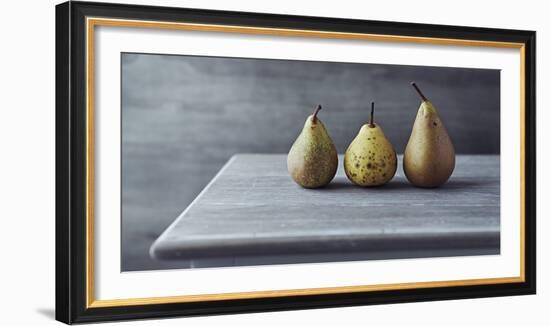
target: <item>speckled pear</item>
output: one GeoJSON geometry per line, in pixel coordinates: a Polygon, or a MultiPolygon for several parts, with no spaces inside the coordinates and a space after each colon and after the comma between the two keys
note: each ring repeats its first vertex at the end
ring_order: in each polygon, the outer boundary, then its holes
{"type": "Polygon", "coordinates": [[[411,134],[404,153],[403,166],[406,177],[413,185],[420,187],[437,187],[443,185],[450,177],[453,172],[455,165],[455,152],[453,144],[449,135],[434,106],[424,95],[415,83],[411,83],[421,98],[422,102],[419,108],[413,127],[411,134]]]}
{"type": "Polygon", "coordinates": [[[366,187],[383,185],[388,182],[394,177],[397,167],[397,159],[395,150],[391,143],[387,138],[379,125],[374,123],[374,104],[372,102],[370,122],[362,126],[359,132],[346,151],[344,158],[344,166],[345,172],[349,180],[356,185],[366,187]]]}
{"type": "Polygon", "coordinates": [[[317,188],[325,186],[333,179],[336,173],[338,165],[338,158],[336,149],[325,127],[321,121],[317,116],[322,107],[319,105],[312,115],[308,116],[301,132],[295,141],[290,150],[287,157],[287,166],[289,174],[296,183],[305,188],[317,188]]]}

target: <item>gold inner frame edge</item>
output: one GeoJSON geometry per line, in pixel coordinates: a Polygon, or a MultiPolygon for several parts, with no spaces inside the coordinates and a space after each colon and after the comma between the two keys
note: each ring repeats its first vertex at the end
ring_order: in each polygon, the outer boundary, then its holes
{"type": "Polygon", "coordinates": [[[525,44],[521,43],[407,36],[323,31],[209,24],[183,23],[86,17],[86,124],[87,128],[86,193],[87,204],[86,217],[86,308],[94,308],[210,301],[241,299],[264,298],[362,292],[424,288],[435,288],[457,286],[468,286],[525,282],[525,44]],[[314,288],[208,294],[118,299],[96,300],[94,288],[94,139],[95,135],[94,122],[94,36],[95,26],[102,26],[144,28],[249,34],[296,37],[307,37],[358,40],[385,42],[398,42],[439,45],[509,48],[519,49],[520,53],[520,246],[520,277],[510,277],[401,283],[314,288]]]}

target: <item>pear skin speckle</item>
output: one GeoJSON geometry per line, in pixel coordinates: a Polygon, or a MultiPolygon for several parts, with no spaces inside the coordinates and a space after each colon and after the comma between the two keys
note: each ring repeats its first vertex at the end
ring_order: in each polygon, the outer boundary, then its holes
{"type": "Polygon", "coordinates": [[[289,174],[296,183],[305,188],[317,188],[325,186],[333,179],[336,173],[338,165],[338,158],[336,149],[325,127],[318,117],[313,121],[313,116],[309,116],[306,120],[302,131],[292,146],[287,157],[287,166],[289,174]]]}
{"type": "Polygon", "coordinates": [[[366,124],[360,130],[358,134],[349,146],[344,157],[344,167],[348,179],[355,184],[363,187],[378,186],[382,185],[390,181],[395,175],[397,168],[397,157],[393,146],[385,136],[381,128],[376,124],[372,127],[366,124]]]}
{"type": "Polygon", "coordinates": [[[435,108],[431,102],[426,100],[420,105],[409,140],[404,151],[403,164],[404,172],[409,182],[418,187],[424,187],[428,188],[441,186],[449,179],[454,170],[455,164],[455,153],[452,141],[435,108]]]}

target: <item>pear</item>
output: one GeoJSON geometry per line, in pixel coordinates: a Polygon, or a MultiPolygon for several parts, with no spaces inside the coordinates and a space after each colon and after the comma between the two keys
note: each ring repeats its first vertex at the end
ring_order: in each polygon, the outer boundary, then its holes
{"type": "Polygon", "coordinates": [[[338,158],[336,149],[325,127],[321,121],[317,116],[321,108],[320,104],[316,109],[313,114],[308,117],[300,134],[295,141],[290,150],[287,157],[287,166],[289,174],[296,183],[305,188],[318,188],[327,185],[334,177],[336,173],[338,165],[338,158]]]}
{"type": "Polygon", "coordinates": [[[424,95],[415,83],[410,83],[415,89],[422,100],[404,154],[403,166],[406,177],[413,185],[420,187],[437,187],[442,185],[450,178],[455,166],[455,152],[453,144],[449,135],[439,116],[435,107],[424,95]]]}
{"type": "Polygon", "coordinates": [[[346,151],[344,158],[344,168],[348,179],[357,185],[365,187],[382,185],[390,181],[395,175],[397,167],[397,160],[396,153],[392,145],[385,135],[381,127],[374,123],[374,102],[371,103],[371,111],[370,122],[362,126],[359,132],[346,151]]]}

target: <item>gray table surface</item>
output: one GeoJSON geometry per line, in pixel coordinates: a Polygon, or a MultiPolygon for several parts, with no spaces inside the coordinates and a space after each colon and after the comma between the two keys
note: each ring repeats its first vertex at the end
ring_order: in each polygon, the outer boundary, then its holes
{"type": "Polygon", "coordinates": [[[434,189],[416,188],[408,183],[401,168],[402,157],[400,155],[397,174],[389,184],[375,188],[361,188],[352,185],[344,175],[341,156],[338,172],[331,184],[324,188],[313,190],[301,188],[289,178],[286,168],[286,154],[240,154],[232,157],[201,193],[152,245],[150,253],[155,259],[178,260],[183,268],[232,266],[382,259],[500,254],[500,159],[499,155],[458,155],[454,174],[445,186],[434,189]]]}

